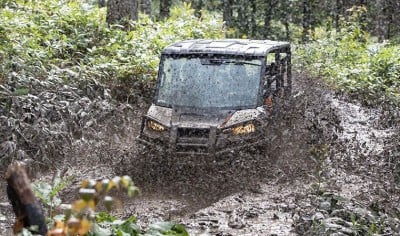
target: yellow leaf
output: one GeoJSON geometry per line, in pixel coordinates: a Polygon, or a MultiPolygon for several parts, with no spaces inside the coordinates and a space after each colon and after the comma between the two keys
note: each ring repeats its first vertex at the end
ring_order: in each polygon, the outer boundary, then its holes
{"type": "Polygon", "coordinates": [[[135,186],[129,186],[128,189],[128,195],[129,197],[133,197],[135,195],[140,193],[139,189],[135,186]]]}
{"type": "Polygon", "coordinates": [[[56,229],[51,229],[47,234],[47,236],[66,236],[66,234],[63,228],[54,228],[56,229]]]}
{"type": "Polygon", "coordinates": [[[102,192],[103,188],[103,186],[102,182],[97,182],[95,186],[95,188],[98,193],[102,192]]]}
{"type": "Polygon", "coordinates": [[[98,181],[96,181],[92,179],[88,180],[87,178],[85,181],[84,179],[81,183],[81,186],[79,187],[84,188],[94,188],[97,182],[98,181]]]}
{"type": "Polygon", "coordinates": [[[128,185],[129,187],[132,183],[132,180],[130,176],[125,175],[125,177],[124,175],[121,179],[121,183],[123,187],[128,188],[128,185]]]}
{"type": "Polygon", "coordinates": [[[87,204],[89,205],[87,206],[93,210],[95,210],[96,206],[96,203],[94,199],[90,199],[92,200],[89,200],[87,204]]]}
{"type": "Polygon", "coordinates": [[[91,222],[86,219],[82,219],[80,222],[80,227],[78,231],[79,236],[80,235],[84,235],[89,232],[89,231],[91,227],[91,222]]]}
{"type": "Polygon", "coordinates": [[[112,189],[112,188],[116,186],[115,182],[114,181],[110,181],[107,187],[107,192],[112,189]]]}
{"type": "Polygon", "coordinates": [[[121,177],[117,176],[113,178],[111,182],[114,182],[116,187],[119,189],[119,185],[121,181],[121,177]]]}
{"type": "Polygon", "coordinates": [[[87,188],[89,185],[89,180],[85,179],[87,180],[83,180],[81,183],[80,188],[87,188]]]}
{"type": "Polygon", "coordinates": [[[80,190],[79,188],[79,193],[81,198],[86,201],[88,201],[92,199],[96,196],[96,191],[95,189],[87,188],[81,188],[80,190]]]}
{"type": "Polygon", "coordinates": [[[71,235],[75,235],[77,234],[81,224],[80,220],[74,217],[72,217],[68,220],[67,224],[68,230],[68,234],[71,235]]]}
{"type": "Polygon", "coordinates": [[[72,204],[72,209],[76,212],[80,212],[88,206],[88,203],[85,201],[81,199],[74,201],[73,206],[72,204]]]}
{"type": "Polygon", "coordinates": [[[109,189],[108,188],[108,184],[109,186],[110,180],[108,179],[104,179],[103,181],[102,179],[103,190],[109,189]]]}
{"type": "Polygon", "coordinates": [[[64,229],[65,225],[66,224],[62,221],[55,221],[54,228],[57,228],[64,229]]]}

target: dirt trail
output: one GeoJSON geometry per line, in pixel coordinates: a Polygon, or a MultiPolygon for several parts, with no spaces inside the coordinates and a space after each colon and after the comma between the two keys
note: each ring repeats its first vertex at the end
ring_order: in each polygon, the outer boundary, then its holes
{"type": "MultiPolygon", "coordinates": [[[[192,235],[328,235],[332,233],[362,235],[369,232],[393,235],[400,230],[400,222],[395,216],[400,214],[399,197],[400,167],[398,159],[400,150],[398,127],[385,123],[388,110],[364,107],[356,102],[336,95],[317,80],[299,76],[291,100],[281,108],[281,114],[275,118],[269,135],[270,145],[266,155],[246,155],[240,152],[226,165],[217,166],[206,164],[194,167],[190,165],[174,165],[167,169],[143,160],[138,154],[134,138],[137,134],[141,114],[146,106],[133,107],[111,101],[106,90],[96,87],[90,90],[93,96],[84,96],[88,91],[74,90],[77,96],[69,101],[75,108],[65,107],[69,113],[55,113],[64,119],[56,119],[50,130],[64,126],[70,139],[70,145],[52,148],[63,153],[62,157],[52,162],[52,168],[43,171],[35,180],[50,180],[55,170],[68,167],[65,176],[75,176],[72,186],[76,186],[82,179],[89,178],[100,179],[122,174],[130,174],[143,191],[142,195],[133,199],[122,198],[125,207],[113,213],[120,216],[136,215],[140,225],[145,226],[156,221],[169,220],[185,224],[192,235]],[[67,118],[71,121],[62,123],[67,118]]],[[[0,232],[7,230],[13,221],[10,207],[5,196],[5,189],[2,183],[0,198],[0,232]]],[[[64,201],[69,201],[75,197],[76,189],[69,188],[62,193],[64,201]]],[[[24,143],[17,137],[17,147],[24,148],[24,143]]],[[[68,97],[63,89],[55,95],[68,97]]],[[[61,98],[59,102],[49,101],[56,107],[63,103],[61,98]]],[[[48,139],[57,144],[58,139],[48,139]]],[[[2,137],[1,142],[12,135],[2,137]]],[[[46,161],[33,159],[35,163],[46,161]]],[[[35,164],[31,168],[43,168],[35,164]]],[[[39,148],[39,152],[47,153],[39,148]]]]}

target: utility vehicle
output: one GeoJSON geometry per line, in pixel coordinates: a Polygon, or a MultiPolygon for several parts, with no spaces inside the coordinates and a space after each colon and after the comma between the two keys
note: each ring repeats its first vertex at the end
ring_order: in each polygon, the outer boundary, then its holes
{"type": "Polygon", "coordinates": [[[161,150],[170,154],[209,155],[215,156],[224,153],[230,153],[243,149],[263,144],[268,133],[267,124],[272,121],[270,116],[274,111],[276,101],[284,99],[291,91],[291,55],[290,44],[286,42],[263,40],[229,39],[219,40],[189,40],[178,42],[166,47],[162,52],[154,98],[153,102],[142,120],[138,141],[152,150],[161,150]]]}

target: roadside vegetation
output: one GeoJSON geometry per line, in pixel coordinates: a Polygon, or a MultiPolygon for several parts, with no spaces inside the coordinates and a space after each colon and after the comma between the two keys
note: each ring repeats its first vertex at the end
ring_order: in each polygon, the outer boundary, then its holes
{"type": "MultiPolygon", "coordinates": [[[[25,1],[5,2],[0,14],[0,60],[2,61],[0,69],[0,83],[4,83],[11,77],[32,77],[38,79],[61,79],[67,83],[78,80],[94,80],[107,84],[119,98],[127,99],[132,95],[136,96],[149,91],[156,75],[160,51],[167,45],[178,40],[192,38],[221,38],[226,36],[221,16],[216,13],[203,11],[200,19],[196,17],[189,3],[173,7],[169,18],[164,21],[155,21],[143,13],[137,22],[131,21],[123,25],[108,25],[105,21],[106,9],[90,3],[78,1],[25,1]]],[[[304,44],[300,41],[301,34],[293,34],[291,40],[296,42],[295,67],[305,69],[314,76],[320,76],[329,80],[334,87],[363,97],[377,100],[388,95],[391,99],[398,100],[400,92],[398,79],[400,74],[400,50],[396,40],[379,42],[366,31],[361,18],[367,9],[360,7],[353,7],[346,12],[347,17],[341,19],[340,31],[328,25],[317,27],[310,32],[308,42],[304,44]]],[[[16,88],[16,94],[29,92],[29,88],[16,88]]],[[[293,32],[300,32],[299,28],[292,24],[293,32]]],[[[230,30],[227,35],[238,35],[230,30]]]]}
{"type": "Polygon", "coordinates": [[[394,41],[389,41],[379,42],[366,31],[360,17],[364,14],[366,9],[361,7],[354,7],[346,11],[349,15],[346,20],[342,19],[340,30],[331,29],[327,26],[322,26],[317,28],[310,34],[310,38],[308,43],[298,45],[295,55],[296,59],[296,66],[306,69],[311,75],[324,78],[334,87],[341,91],[345,91],[361,99],[368,104],[377,104],[383,101],[390,101],[398,104],[400,96],[400,46],[394,41]]]}
{"type": "MultiPolygon", "coordinates": [[[[44,1],[20,1],[6,2],[4,7],[0,11],[0,58],[1,62],[0,73],[1,84],[11,77],[32,77],[38,79],[62,79],[66,83],[78,80],[96,80],[108,85],[119,94],[125,93],[125,97],[134,94],[141,94],[144,88],[155,79],[161,50],[170,43],[189,38],[222,38],[224,32],[221,18],[217,15],[205,12],[200,19],[194,16],[194,11],[187,4],[172,8],[170,17],[164,21],[155,22],[146,15],[141,15],[137,22],[131,21],[123,25],[116,24],[108,26],[105,20],[106,8],[100,8],[95,4],[90,4],[85,1],[62,1],[46,0],[44,1]]],[[[29,92],[29,88],[17,88],[19,92],[29,92]]]]}

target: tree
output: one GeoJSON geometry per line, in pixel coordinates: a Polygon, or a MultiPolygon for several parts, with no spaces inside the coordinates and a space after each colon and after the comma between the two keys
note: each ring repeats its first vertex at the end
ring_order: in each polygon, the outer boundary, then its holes
{"type": "Polygon", "coordinates": [[[149,16],[151,15],[151,0],[141,0],[140,3],[140,8],[141,12],[149,16]]]}
{"type": "MultiPolygon", "coordinates": [[[[381,40],[388,39],[392,39],[400,34],[400,0],[377,0],[375,1],[367,0],[271,0],[265,1],[261,0],[175,0],[174,3],[181,2],[191,3],[196,12],[196,16],[199,16],[202,9],[222,13],[226,28],[234,29],[234,33],[228,36],[241,37],[245,35],[252,38],[265,38],[281,40],[290,40],[292,34],[290,30],[302,27],[303,30],[302,35],[303,40],[307,40],[309,36],[310,31],[320,26],[327,27],[327,30],[334,28],[339,32],[343,26],[343,20],[349,20],[352,10],[348,9],[359,9],[361,16],[357,18],[362,30],[369,32],[376,36],[381,40]]],[[[161,9],[160,12],[161,18],[167,16],[171,0],[159,0],[161,9]]]]}
{"type": "Polygon", "coordinates": [[[267,38],[271,36],[271,21],[273,18],[274,14],[273,14],[276,8],[278,1],[276,0],[271,0],[270,2],[269,0],[264,9],[264,37],[267,38]]]}
{"type": "Polygon", "coordinates": [[[106,5],[106,1],[104,0],[99,0],[98,3],[99,7],[105,7],[106,5]]]}
{"type": "Polygon", "coordinates": [[[250,30],[249,34],[252,38],[256,37],[257,27],[256,19],[257,15],[257,7],[256,0],[251,0],[249,1],[251,10],[250,21],[250,26],[249,30],[250,30]]]}
{"type": "Polygon", "coordinates": [[[108,0],[107,3],[107,15],[106,20],[108,24],[117,23],[124,19],[127,20],[127,19],[132,20],[137,20],[138,18],[138,0],[108,0]]]}
{"type": "Polygon", "coordinates": [[[343,15],[343,0],[336,0],[336,10],[334,14],[335,16],[335,28],[338,30],[336,31],[340,31],[340,15],[343,15]]]}
{"type": "Polygon", "coordinates": [[[388,5],[387,9],[387,20],[388,24],[387,29],[387,38],[391,38],[394,37],[399,34],[399,26],[400,20],[399,16],[400,4],[398,0],[389,0],[387,4],[388,5]]]}
{"type": "Polygon", "coordinates": [[[311,14],[312,16],[311,7],[311,1],[303,0],[303,17],[302,24],[303,28],[302,39],[303,41],[307,41],[309,33],[309,32],[311,29],[311,14]]]}
{"type": "Polygon", "coordinates": [[[192,5],[195,10],[195,13],[196,17],[201,17],[201,11],[203,7],[203,0],[194,0],[196,1],[191,1],[192,5]]]}
{"type": "Polygon", "coordinates": [[[231,27],[232,23],[232,10],[233,0],[223,0],[223,19],[225,23],[226,27],[227,28],[231,27]]]}
{"type": "Polygon", "coordinates": [[[171,5],[171,0],[160,0],[160,19],[163,19],[169,16],[169,12],[171,5]]]}
{"type": "Polygon", "coordinates": [[[386,10],[385,1],[383,0],[377,0],[376,3],[376,9],[378,9],[377,24],[377,30],[379,42],[384,40],[386,35],[387,35],[387,29],[386,14],[386,10]]]}

